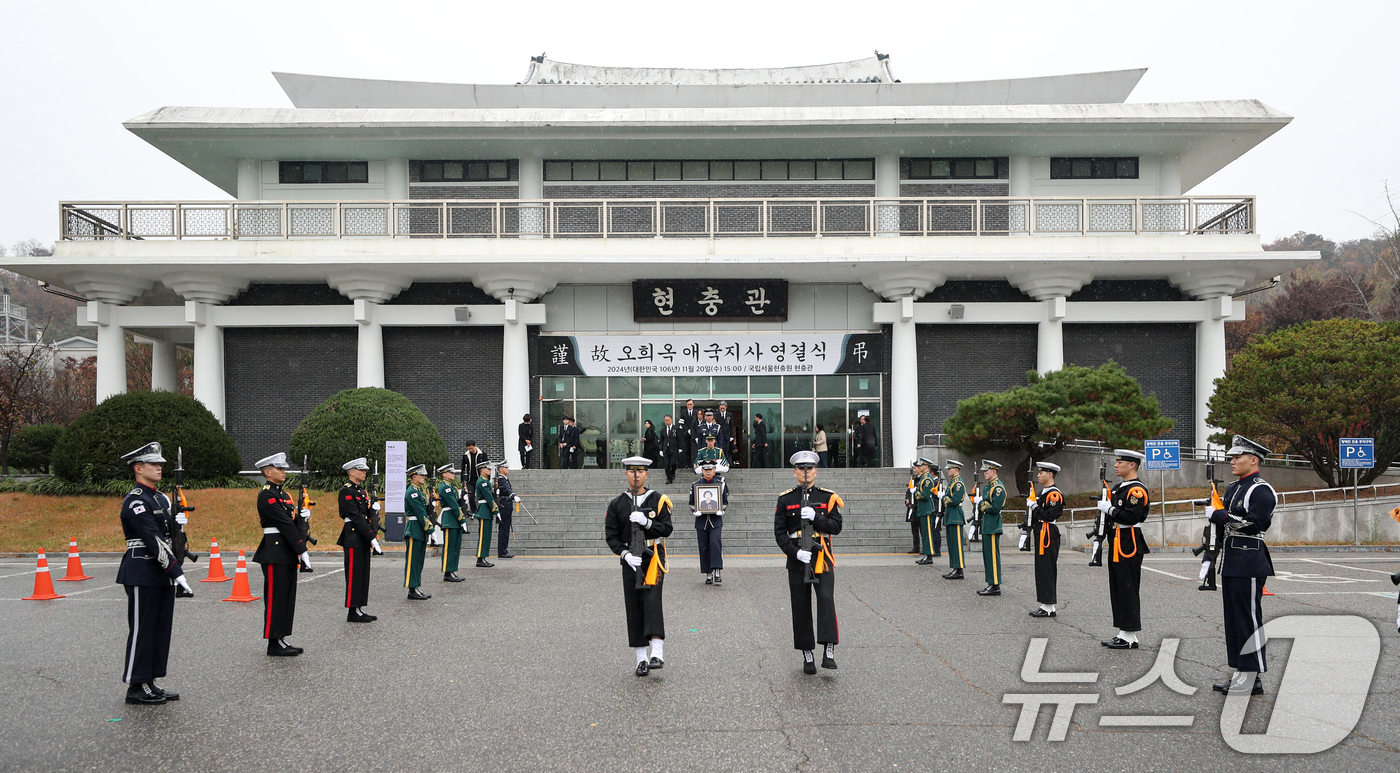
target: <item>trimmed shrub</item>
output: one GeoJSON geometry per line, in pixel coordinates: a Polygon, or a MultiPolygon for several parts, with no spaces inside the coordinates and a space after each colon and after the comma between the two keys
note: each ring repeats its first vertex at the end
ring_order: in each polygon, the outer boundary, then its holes
{"type": "Polygon", "coordinates": [[[23,427],[11,440],[7,460],[11,472],[18,470],[40,473],[49,473],[52,454],[63,433],[64,429],[61,425],[49,423],[23,427]]]}
{"type": "Polygon", "coordinates": [[[307,456],[310,468],[319,472],[311,477],[312,485],[334,489],[344,476],[341,467],[347,461],[362,456],[367,458],[372,470],[376,461],[384,472],[385,441],[394,440],[407,441],[408,465],[426,464],[431,469],[448,461],[445,442],[436,428],[415,404],[399,393],[380,388],[369,387],[341,391],[315,408],[296,428],[289,443],[289,461],[294,468],[300,467],[303,456],[307,456]]]}
{"type": "Polygon", "coordinates": [[[160,441],[166,460],[166,478],[173,479],[177,448],[183,448],[186,478],[207,480],[222,479],[236,475],[240,467],[240,458],[232,439],[209,410],[191,397],[166,391],[143,391],[111,396],[67,426],[53,453],[54,473],[67,481],[101,484],[113,480],[131,480],[131,475],[121,456],[149,442],[160,441]]]}

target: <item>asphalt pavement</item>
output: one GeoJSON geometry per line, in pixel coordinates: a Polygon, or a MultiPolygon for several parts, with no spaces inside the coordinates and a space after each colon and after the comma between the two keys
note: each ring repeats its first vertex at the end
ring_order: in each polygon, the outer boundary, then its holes
{"type": "MultiPolygon", "coordinates": [[[[674,555],[666,582],[666,666],[640,679],[625,635],[620,574],[616,558],[515,558],[488,569],[465,568],[466,583],[443,584],[430,559],[424,574],[430,601],[406,601],[400,555],[375,561],[369,611],[380,619],[369,625],[346,624],[339,561],[320,561],[299,586],[296,630],[289,642],[308,650],[296,658],[268,658],[261,635],[262,603],[224,603],[231,584],[194,583],[196,598],[178,600],[167,686],[183,698],[162,706],[126,706],[120,674],[126,632],[125,599],[111,557],[84,562],[91,581],[55,584],[65,600],[21,601],[33,588],[32,560],[0,560],[0,647],[11,679],[1,694],[0,770],[394,771],[556,770],[560,771],[1181,770],[1277,771],[1325,768],[1330,772],[1400,770],[1400,737],[1395,590],[1388,579],[1400,557],[1376,553],[1278,553],[1265,617],[1357,615],[1375,626],[1381,653],[1361,719],[1338,745],[1314,755],[1244,754],[1229,747],[1221,733],[1222,698],[1209,684],[1226,676],[1220,595],[1196,590],[1197,560],[1185,553],[1148,555],[1143,576],[1142,650],[1110,651],[1099,644],[1112,635],[1105,569],[1090,569],[1082,553],[1061,556],[1059,614],[1053,621],[1027,617],[1036,604],[1029,554],[1007,551],[1002,597],[981,599],[980,553],[970,549],[967,581],[943,581],[946,560],[921,568],[907,555],[841,556],[837,542],[838,670],[807,677],[791,644],[788,592],[781,556],[731,557],[721,586],[705,586],[694,556],[674,555]],[[1042,692],[1083,696],[1055,742],[1054,705],[1040,709],[1029,741],[1013,740],[1023,707],[1005,697],[1042,692]],[[1195,694],[1181,695],[1161,680],[1122,696],[1115,692],[1151,671],[1166,638],[1179,640],[1173,671],[1195,694]],[[1046,639],[1040,673],[1096,672],[1091,683],[1026,682],[1022,665],[1040,637],[1046,639]],[[1170,727],[1122,727],[1102,717],[1186,717],[1170,727]]],[[[1271,640],[1265,696],[1249,700],[1243,732],[1265,733],[1290,653],[1290,640],[1271,640]]],[[[262,595],[260,570],[250,567],[255,595],[262,595]]],[[[63,574],[63,556],[55,556],[55,579],[63,574]]]]}

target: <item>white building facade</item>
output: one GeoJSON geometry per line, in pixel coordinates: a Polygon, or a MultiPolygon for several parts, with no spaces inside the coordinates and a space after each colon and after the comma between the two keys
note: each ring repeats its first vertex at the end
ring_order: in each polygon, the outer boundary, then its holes
{"type": "Polygon", "coordinates": [[[343,388],[384,386],[409,396],[440,427],[454,455],[471,439],[516,462],[516,425],[531,412],[548,467],[557,465],[552,434],[565,413],[584,427],[585,466],[610,466],[639,448],[641,428],[692,398],[703,407],[726,401],[738,419],[743,464],[753,415],[762,412],[770,429],[769,465],[808,445],[816,423],[832,438],[834,464],[850,464],[848,429],[865,413],[879,429],[882,464],[903,465],[967,396],[1024,384],[1026,371],[1118,361],[1158,398],[1184,447],[1206,445],[1206,403],[1225,368],[1224,323],[1246,313],[1239,294],[1318,255],[1262,251],[1254,195],[1193,197],[1190,190],[1292,120],[1259,101],[1128,103],[1142,70],[971,83],[905,84],[892,79],[887,57],[814,68],[694,71],[584,67],[535,58],[526,81],[513,85],[407,83],[277,74],[295,108],[161,108],[126,123],[127,128],[236,198],[217,202],[70,202],[60,205],[62,233],[53,257],[8,259],[7,267],[86,297],[79,319],[97,333],[99,399],[125,390],[124,333],[154,340],[153,385],[173,390],[175,346],[194,349],[194,394],[226,425],[247,462],[285,445],[293,427],[312,407],[343,388]]]}

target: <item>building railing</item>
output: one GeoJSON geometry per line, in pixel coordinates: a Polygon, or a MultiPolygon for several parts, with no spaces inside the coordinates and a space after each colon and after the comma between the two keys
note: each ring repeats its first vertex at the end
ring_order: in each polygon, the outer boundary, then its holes
{"type": "Polygon", "coordinates": [[[65,202],[60,205],[60,239],[67,240],[377,238],[673,238],[897,236],[1128,235],[1255,234],[1255,198],[1247,196],[1170,197],[817,198],[326,201],[235,201],[65,202]]]}
{"type": "MultiPolygon", "coordinates": [[[[1182,460],[1192,460],[1205,462],[1214,461],[1228,472],[1228,464],[1222,448],[1191,447],[1183,446],[1179,449],[1182,460]]],[[[1266,459],[1266,466],[1273,466],[1311,468],[1311,462],[1304,456],[1287,454],[1273,454],[1266,459]]],[[[1065,449],[1106,455],[1111,453],[1111,449],[1096,441],[1075,440],[1065,445],[1065,449]]],[[[942,447],[946,445],[947,434],[942,433],[927,433],[922,436],[922,445],[942,447]]]]}

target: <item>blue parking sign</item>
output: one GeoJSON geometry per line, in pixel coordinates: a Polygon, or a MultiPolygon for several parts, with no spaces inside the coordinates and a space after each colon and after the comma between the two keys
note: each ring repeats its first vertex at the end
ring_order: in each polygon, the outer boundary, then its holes
{"type": "Polygon", "coordinates": [[[1339,438],[1339,455],[1340,469],[1369,469],[1375,466],[1374,438],[1339,438]]]}
{"type": "Polygon", "coordinates": [[[1180,470],[1180,440],[1148,440],[1145,442],[1146,470],[1180,470]]]}

